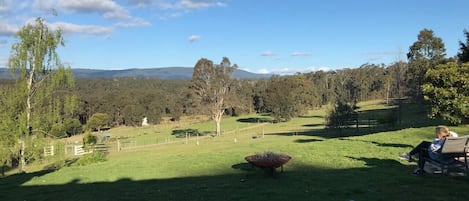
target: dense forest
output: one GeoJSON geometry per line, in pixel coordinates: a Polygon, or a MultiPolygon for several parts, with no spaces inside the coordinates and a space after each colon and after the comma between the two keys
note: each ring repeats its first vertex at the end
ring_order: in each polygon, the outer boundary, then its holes
{"type": "Polygon", "coordinates": [[[351,118],[358,102],[367,100],[382,99],[388,101],[406,99],[429,105],[428,115],[432,117],[441,117],[455,124],[467,123],[469,115],[469,66],[468,59],[469,33],[464,31],[467,41],[461,42],[458,54],[452,57],[447,57],[444,42],[429,29],[424,29],[417,35],[417,41],[410,46],[406,61],[397,61],[389,65],[367,63],[355,68],[313,72],[271,77],[263,79],[233,79],[230,74],[237,68],[225,57],[219,65],[203,58],[195,64],[192,80],[167,80],[135,77],[106,79],[88,78],[74,79],[70,69],[60,64],[55,48],[62,43],[61,32],[50,32],[39,18],[36,26],[27,26],[19,34],[20,42],[13,46],[8,68],[13,72],[14,80],[1,80],[0,85],[1,122],[0,127],[0,142],[2,146],[1,163],[6,164],[18,157],[24,166],[29,158],[33,158],[31,147],[32,136],[60,138],[94,130],[119,126],[141,126],[143,118],[147,118],[150,124],[159,124],[165,116],[172,121],[178,121],[182,115],[206,115],[218,122],[223,114],[234,116],[256,112],[270,115],[277,121],[288,121],[294,117],[302,115],[311,109],[323,107],[327,105],[331,106],[327,127],[338,127],[344,119],[351,118]]]}

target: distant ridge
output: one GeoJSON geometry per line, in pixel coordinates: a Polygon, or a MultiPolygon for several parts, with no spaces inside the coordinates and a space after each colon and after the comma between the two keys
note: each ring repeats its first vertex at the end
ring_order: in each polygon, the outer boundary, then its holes
{"type": "MultiPolygon", "coordinates": [[[[88,69],[81,68],[73,69],[72,67],[72,72],[76,79],[87,78],[122,78],[126,77],[135,78],[154,78],[170,80],[189,80],[192,78],[193,68],[191,67],[164,67],[160,68],[140,68],[117,70],[110,70],[88,69]]],[[[271,74],[259,74],[253,73],[243,70],[237,69],[233,74],[233,78],[240,79],[259,79],[268,78],[272,76],[271,74]]],[[[10,79],[11,75],[8,69],[0,68],[0,79],[10,79]]]]}

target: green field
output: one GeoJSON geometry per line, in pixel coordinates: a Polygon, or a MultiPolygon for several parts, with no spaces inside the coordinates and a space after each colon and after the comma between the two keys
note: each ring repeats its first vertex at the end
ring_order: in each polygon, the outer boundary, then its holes
{"type": "MultiPolygon", "coordinates": [[[[135,141],[135,149],[112,150],[107,157],[107,161],[82,166],[72,165],[55,170],[44,170],[23,174],[11,175],[0,179],[0,200],[165,200],[336,200],[345,201],[356,200],[463,200],[469,198],[469,178],[464,176],[453,176],[433,174],[422,176],[415,176],[411,174],[417,164],[399,160],[398,155],[409,150],[423,139],[432,139],[434,127],[445,122],[427,119],[425,115],[425,110],[417,105],[405,105],[400,111],[401,121],[396,125],[362,125],[340,130],[325,130],[324,123],[325,109],[312,111],[306,116],[295,118],[288,122],[271,124],[268,116],[256,115],[226,118],[222,123],[225,135],[214,137],[200,137],[198,146],[194,137],[187,141],[174,135],[174,130],[196,129],[202,133],[207,133],[214,129],[213,122],[153,126],[145,128],[118,128],[108,131],[114,138],[125,137],[129,141],[135,141]],[[273,174],[247,164],[243,157],[266,151],[282,153],[292,156],[292,160],[285,165],[283,173],[277,172],[273,174]],[[171,138],[173,143],[156,143],[157,139],[171,138]],[[144,146],[146,141],[154,141],[153,146],[144,146]]],[[[361,122],[371,122],[391,112],[396,112],[394,107],[386,107],[376,102],[368,102],[361,105],[360,112],[361,122]]],[[[464,126],[454,127],[449,127],[461,135],[469,134],[469,128],[464,126]]]]}

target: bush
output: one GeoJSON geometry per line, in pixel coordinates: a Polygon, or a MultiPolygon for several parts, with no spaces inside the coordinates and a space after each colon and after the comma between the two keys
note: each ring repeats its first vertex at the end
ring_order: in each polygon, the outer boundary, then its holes
{"type": "Polygon", "coordinates": [[[70,136],[82,133],[83,131],[83,127],[79,120],[77,119],[68,119],[64,122],[66,133],[67,131],[68,136],[70,136]]]}
{"type": "Polygon", "coordinates": [[[109,117],[107,114],[103,113],[94,113],[90,118],[87,124],[88,129],[92,130],[96,130],[99,131],[103,128],[107,126],[109,122],[109,117]]]}
{"type": "Polygon", "coordinates": [[[53,136],[59,138],[65,137],[67,136],[66,131],[65,125],[61,123],[57,123],[53,125],[52,126],[50,133],[53,136]]]}
{"type": "Polygon", "coordinates": [[[94,152],[90,154],[87,154],[78,159],[75,165],[79,166],[83,166],[95,163],[102,162],[106,161],[106,156],[104,153],[100,152],[94,152]]]}
{"type": "Polygon", "coordinates": [[[97,136],[90,134],[92,133],[87,133],[83,138],[83,147],[85,150],[89,150],[92,146],[96,144],[98,140],[97,136]]]}
{"type": "Polygon", "coordinates": [[[326,122],[326,127],[329,128],[340,128],[348,126],[346,122],[353,120],[356,120],[357,116],[356,117],[356,113],[354,110],[354,106],[351,105],[340,101],[337,101],[337,102],[334,108],[330,110],[326,118],[327,124],[326,122]]]}

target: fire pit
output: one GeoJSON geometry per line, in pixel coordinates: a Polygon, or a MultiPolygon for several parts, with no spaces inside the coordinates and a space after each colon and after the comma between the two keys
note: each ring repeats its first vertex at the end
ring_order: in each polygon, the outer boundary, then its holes
{"type": "Polygon", "coordinates": [[[283,165],[289,161],[292,157],[289,156],[284,154],[279,154],[271,152],[266,152],[264,153],[252,155],[245,157],[245,160],[249,162],[251,164],[260,168],[265,168],[270,169],[273,173],[276,168],[280,167],[281,168],[281,172],[283,172],[283,165]]]}

